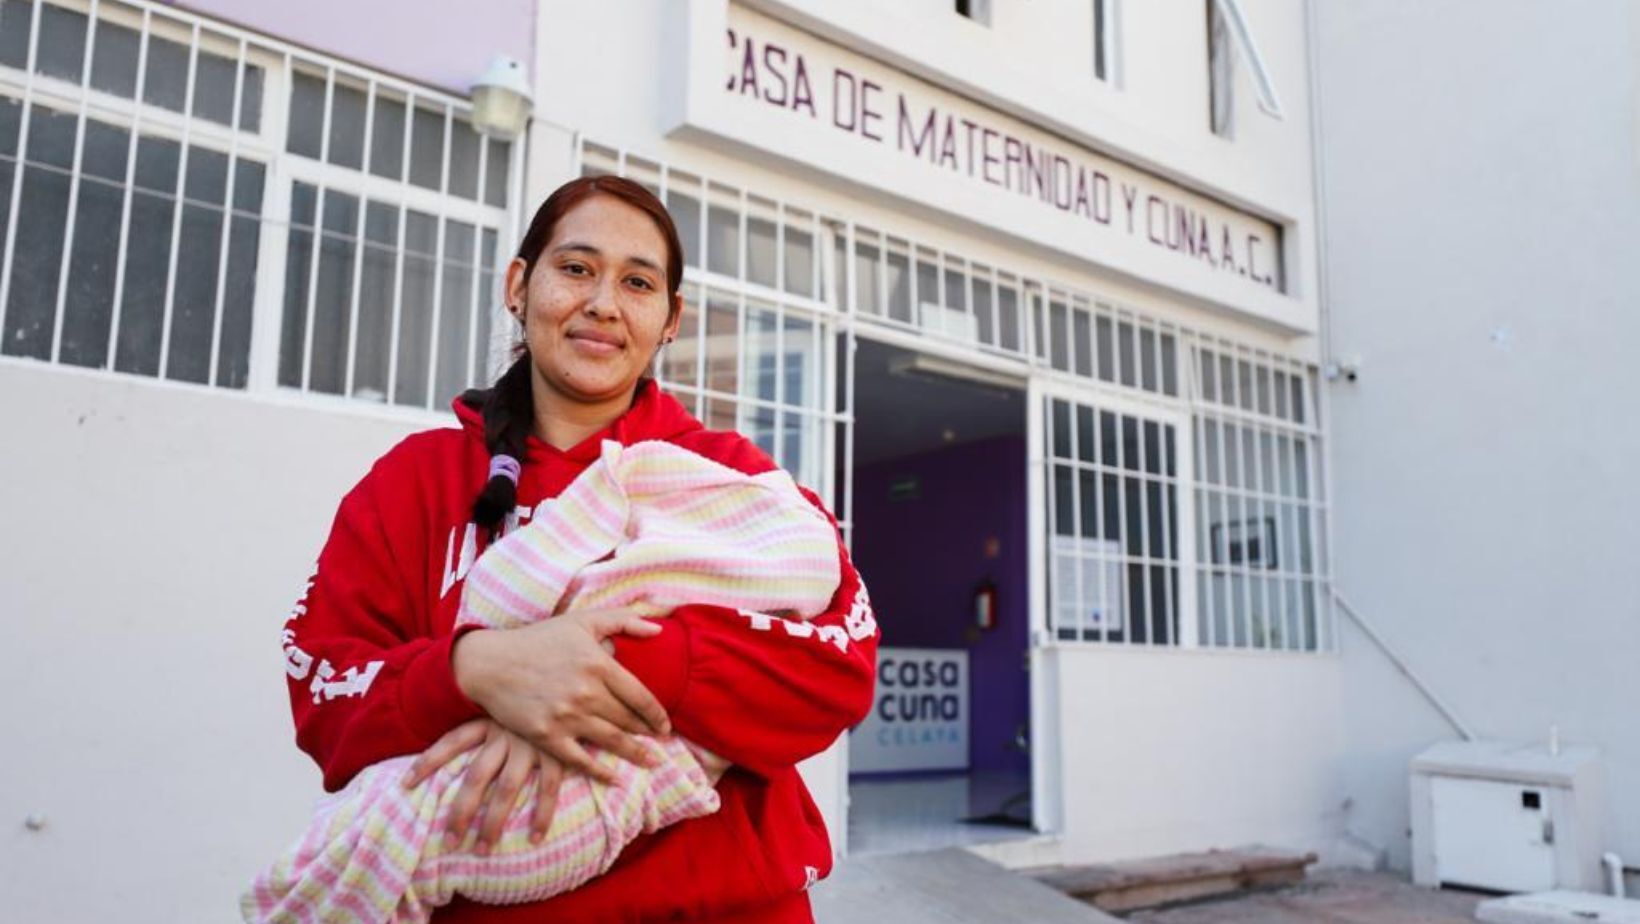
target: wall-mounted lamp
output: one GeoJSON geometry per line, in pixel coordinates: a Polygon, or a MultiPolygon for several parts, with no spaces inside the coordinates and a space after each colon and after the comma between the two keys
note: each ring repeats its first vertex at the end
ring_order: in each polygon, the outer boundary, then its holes
{"type": "Polygon", "coordinates": [[[1329,381],[1342,381],[1353,383],[1359,378],[1362,361],[1359,356],[1350,356],[1327,362],[1323,368],[1324,377],[1329,381]]]}
{"type": "Polygon", "coordinates": [[[473,127],[482,134],[504,140],[513,140],[523,131],[532,110],[532,95],[521,62],[504,56],[496,56],[485,74],[471,87],[473,127]]]}

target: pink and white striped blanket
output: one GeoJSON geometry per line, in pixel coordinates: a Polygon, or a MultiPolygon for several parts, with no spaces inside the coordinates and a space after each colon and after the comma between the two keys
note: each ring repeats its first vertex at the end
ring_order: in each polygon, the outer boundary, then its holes
{"type": "MultiPolygon", "coordinates": [[[[834,529],[780,470],[751,477],[666,442],[642,442],[628,447],[606,440],[601,457],[556,498],[544,503],[532,521],[494,544],[473,566],[467,577],[457,624],[511,629],[572,609],[627,606],[645,615],[662,616],[683,604],[710,604],[805,619],[823,612],[840,580],[834,529]]],[[[488,904],[538,901],[574,888],[605,871],[635,836],[717,810],[719,797],[685,741],[642,739],[662,759],[654,769],[640,768],[609,753],[590,749],[619,779],[611,786],[572,773],[562,785],[551,829],[539,845],[528,839],[534,791],[527,786],[490,855],[472,853],[475,834],[453,850],[443,847],[443,824],[471,755],[460,756],[410,791],[399,784],[414,757],[389,759],[363,770],[341,791],[322,799],[307,832],[281,859],[260,875],[240,901],[244,920],[258,922],[423,922],[457,894],[488,904]]]]}

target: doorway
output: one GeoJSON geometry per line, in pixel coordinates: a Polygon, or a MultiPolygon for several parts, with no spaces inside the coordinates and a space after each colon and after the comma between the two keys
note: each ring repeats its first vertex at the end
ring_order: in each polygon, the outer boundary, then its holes
{"type": "Polygon", "coordinates": [[[852,464],[842,475],[851,489],[853,557],[868,587],[882,634],[874,712],[849,738],[848,844],[853,855],[907,852],[1020,838],[1032,834],[1030,711],[1025,380],[858,335],[854,358],[854,436],[852,464]]]}

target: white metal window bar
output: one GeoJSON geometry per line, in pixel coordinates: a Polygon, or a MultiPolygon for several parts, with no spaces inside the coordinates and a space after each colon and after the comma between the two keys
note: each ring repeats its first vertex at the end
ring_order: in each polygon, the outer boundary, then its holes
{"type": "MultiPolygon", "coordinates": [[[[1197,332],[1044,280],[1024,280],[916,240],[805,210],[708,178],[587,142],[582,145],[582,173],[625,171],[666,195],[688,249],[686,327],[657,370],[668,387],[693,400],[704,420],[766,434],[771,415],[803,414],[791,394],[765,388],[768,339],[785,356],[785,326],[769,327],[766,312],[803,313],[852,334],[856,325],[901,329],[963,351],[975,362],[1008,364],[1057,385],[1068,420],[1090,422],[1067,432],[1070,457],[1045,453],[1049,526],[1065,523],[1070,543],[1060,543],[1062,565],[1050,554],[1050,623],[1059,642],[1255,648],[1305,652],[1330,650],[1330,630],[1319,594],[1329,579],[1316,547],[1326,513],[1318,473],[1320,429],[1304,412],[1315,370],[1306,362],[1197,332]],[[814,304],[787,290],[787,272],[756,267],[759,252],[785,259],[780,243],[794,225],[783,218],[797,211],[832,238],[809,265],[825,282],[827,296],[814,304]],[[1259,543],[1226,534],[1237,521],[1271,519],[1279,514],[1273,570],[1248,557],[1259,543]],[[1238,365],[1240,380],[1217,388],[1203,377],[1206,356],[1238,365]],[[1101,624],[1078,615],[1099,594],[1112,597],[1111,614],[1101,624]],[[1005,292],[1015,296],[1016,338],[1004,342],[1005,292]],[[1119,535],[1109,539],[1082,527],[1084,509],[1101,530],[1108,517],[1119,535]],[[977,320],[984,290],[992,323],[977,320]],[[1063,503],[1076,515],[1062,521],[1055,506],[1063,503]],[[1121,582],[1122,593],[1097,585],[1121,582]],[[1233,460],[1222,436],[1236,443],[1233,460]],[[1234,538],[1236,561],[1226,560],[1234,538]]],[[[842,407],[816,416],[837,426],[845,470],[852,452],[852,358],[846,350],[834,373],[842,376],[842,407]]],[[[1050,441],[1058,431],[1052,403],[1039,410],[1050,441]]],[[[851,498],[842,492],[845,521],[851,498]]]]}
{"type": "Polygon", "coordinates": [[[231,388],[291,387],[435,408],[461,387],[488,379],[501,232],[511,229],[519,160],[515,146],[479,137],[467,128],[465,101],[148,0],[0,0],[0,314],[0,354],[231,388]],[[450,266],[452,284],[435,292],[430,306],[443,323],[421,323],[418,340],[403,336],[404,234],[419,212],[462,247],[433,246],[426,262],[435,274],[450,266]],[[324,88],[313,152],[300,150],[291,109],[305,74],[324,88]],[[413,171],[417,114],[437,117],[444,127],[436,183],[413,171]],[[303,253],[290,252],[290,201],[312,193],[303,253]],[[320,269],[333,249],[351,261],[335,292],[317,287],[320,269]],[[404,124],[378,143],[383,106],[397,106],[404,124]],[[418,387],[398,389],[401,355],[413,356],[418,387]],[[372,259],[392,263],[375,295],[366,288],[372,259]],[[385,240],[372,240],[372,220],[391,211],[385,240]],[[280,357],[280,340],[293,324],[301,332],[280,357]],[[315,355],[336,367],[316,382],[315,355]],[[308,276],[287,281],[285,270],[293,259],[308,276]],[[337,322],[332,332],[314,323],[321,309],[337,322]],[[347,158],[333,157],[333,136],[346,139],[347,158]],[[376,168],[385,150],[398,175],[376,168]],[[361,389],[361,365],[378,381],[361,389]],[[46,232],[19,239],[18,226],[46,232]],[[342,119],[333,114],[342,102],[354,105],[342,119]],[[451,157],[451,145],[473,139],[451,157]]]}

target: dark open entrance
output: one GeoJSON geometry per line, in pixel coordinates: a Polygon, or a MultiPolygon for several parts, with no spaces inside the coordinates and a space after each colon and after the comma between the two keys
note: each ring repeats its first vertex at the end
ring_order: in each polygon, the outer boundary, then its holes
{"type": "Polygon", "coordinates": [[[1015,838],[1030,832],[1030,794],[1028,643],[1028,554],[1026,546],[1026,397],[1023,382],[966,365],[861,338],[855,357],[855,441],[851,473],[854,558],[867,584],[883,635],[874,716],[853,732],[850,747],[849,850],[855,854],[899,852],[1015,838]]]}

